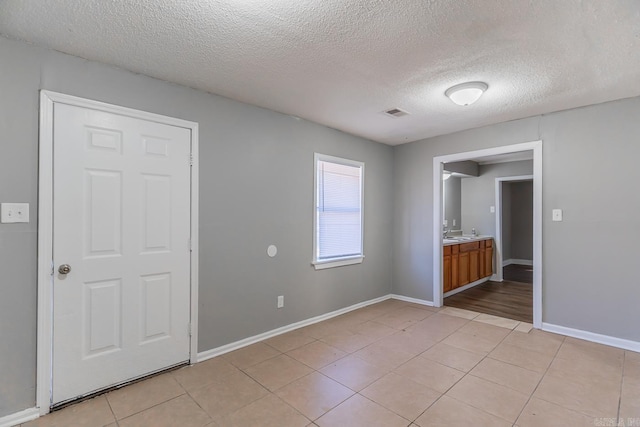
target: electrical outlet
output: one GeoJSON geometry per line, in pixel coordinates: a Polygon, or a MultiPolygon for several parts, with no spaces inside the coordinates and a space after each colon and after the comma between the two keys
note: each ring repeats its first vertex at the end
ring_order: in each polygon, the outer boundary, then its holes
{"type": "Polygon", "coordinates": [[[562,209],[553,209],[552,212],[552,221],[554,221],[559,222],[563,220],[563,214],[562,209]]]}
{"type": "Polygon", "coordinates": [[[455,228],[456,224],[456,219],[451,220],[453,221],[453,224],[452,224],[455,228]]]}
{"type": "Polygon", "coordinates": [[[284,304],[284,296],[278,296],[277,299],[277,308],[283,308],[284,304]]]}

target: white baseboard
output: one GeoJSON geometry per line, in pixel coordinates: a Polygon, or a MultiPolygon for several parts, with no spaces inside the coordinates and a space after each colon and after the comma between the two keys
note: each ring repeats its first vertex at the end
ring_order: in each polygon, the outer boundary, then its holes
{"type": "Polygon", "coordinates": [[[40,416],[38,409],[34,407],[2,417],[0,417],[0,427],[9,427],[16,426],[23,423],[36,419],[40,416]]]}
{"type": "Polygon", "coordinates": [[[503,264],[502,262],[503,267],[513,264],[520,265],[529,266],[533,266],[533,260],[519,259],[509,259],[507,260],[503,260],[503,264]]]}
{"type": "Polygon", "coordinates": [[[619,338],[567,327],[542,322],[542,330],[560,334],[593,342],[636,352],[640,352],[640,342],[619,338]]]}
{"type": "Polygon", "coordinates": [[[463,286],[455,289],[451,291],[444,293],[443,298],[445,298],[466,290],[479,285],[486,282],[491,279],[489,278],[491,277],[487,277],[483,278],[463,286]]]}
{"type": "Polygon", "coordinates": [[[331,312],[288,325],[234,342],[226,345],[198,353],[196,361],[201,362],[212,358],[250,345],[287,332],[332,318],[366,306],[384,301],[393,297],[391,294],[363,302],[331,312]]]}
{"type": "Polygon", "coordinates": [[[414,298],[395,294],[391,294],[390,296],[391,298],[407,302],[415,303],[418,304],[433,307],[434,303],[431,301],[414,298]]]}

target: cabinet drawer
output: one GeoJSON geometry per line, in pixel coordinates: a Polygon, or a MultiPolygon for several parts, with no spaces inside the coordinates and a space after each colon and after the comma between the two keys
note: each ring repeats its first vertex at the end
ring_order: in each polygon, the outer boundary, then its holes
{"type": "Polygon", "coordinates": [[[487,248],[492,247],[493,247],[493,239],[488,239],[483,242],[486,242],[486,246],[487,248]]]}
{"type": "Polygon", "coordinates": [[[481,247],[479,241],[475,241],[477,242],[472,242],[468,243],[460,244],[460,252],[467,252],[475,250],[477,250],[481,247]]]}
{"type": "Polygon", "coordinates": [[[449,246],[451,247],[451,253],[454,254],[458,254],[460,249],[460,245],[458,244],[457,244],[449,246]]]}
{"type": "Polygon", "coordinates": [[[444,246],[443,249],[443,255],[451,255],[451,246],[444,246]]]}

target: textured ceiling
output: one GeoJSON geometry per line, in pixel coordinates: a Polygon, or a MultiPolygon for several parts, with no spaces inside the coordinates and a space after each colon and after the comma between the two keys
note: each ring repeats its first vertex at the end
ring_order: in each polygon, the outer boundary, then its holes
{"type": "Polygon", "coordinates": [[[300,0],[5,0],[0,1],[0,34],[46,46],[50,48],[314,121],[343,131],[393,145],[470,128],[575,107],[640,95],[640,1],[632,0],[300,0]],[[466,107],[456,106],[443,95],[445,90],[456,83],[479,80],[488,83],[489,89],[476,104],[466,107]],[[398,119],[380,112],[396,107],[411,113],[398,119]]]}

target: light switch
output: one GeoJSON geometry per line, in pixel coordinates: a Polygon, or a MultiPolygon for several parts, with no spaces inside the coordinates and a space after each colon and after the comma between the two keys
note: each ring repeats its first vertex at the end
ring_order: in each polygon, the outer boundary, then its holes
{"type": "Polygon", "coordinates": [[[0,203],[0,209],[1,213],[0,218],[1,223],[29,223],[29,203],[0,203]]]}
{"type": "Polygon", "coordinates": [[[490,213],[495,213],[495,206],[490,206],[490,213]]]}
{"type": "Polygon", "coordinates": [[[562,221],[563,219],[563,214],[561,209],[553,209],[552,212],[552,221],[562,221]]]}

